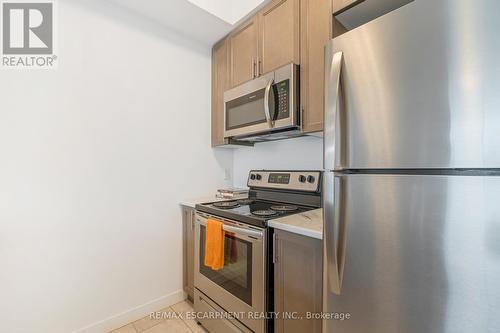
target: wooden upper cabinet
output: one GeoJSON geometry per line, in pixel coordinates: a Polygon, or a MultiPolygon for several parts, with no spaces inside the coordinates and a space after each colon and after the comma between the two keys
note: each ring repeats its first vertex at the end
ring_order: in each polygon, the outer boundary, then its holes
{"type": "Polygon", "coordinates": [[[300,55],[301,61],[300,71],[301,87],[301,95],[302,131],[305,133],[318,132],[323,130],[324,105],[324,73],[325,69],[324,48],[325,44],[330,40],[332,28],[332,4],[331,0],[301,0],[301,17],[300,21],[301,27],[301,51],[300,55]]]}
{"type": "Polygon", "coordinates": [[[333,12],[335,15],[350,8],[359,4],[360,3],[366,1],[364,0],[332,0],[333,2],[333,12]]]}
{"type": "Polygon", "coordinates": [[[299,16],[300,10],[300,0],[274,0],[260,12],[259,64],[258,69],[260,75],[276,69],[289,63],[294,63],[299,64],[300,60],[300,36],[299,38],[300,30],[299,16]]]}
{"type": "Polygon", "coordinates": [[[214,46],[212,52],[212,116],[211,121],[212,125],[211,138],[212,146],[217,146],[226,144],[228,142],[224,138],[223,132],[224,120],[224,104],[223,97],[224,91],[228,89],[229,74],[228,67],[228,40],[224,39],[214,46]]]}
{"type": "Polygon", "coordinates": [[[230,87],[236,86],[289,63],[300,63],[300,24],[299,20],[300,6],[300,0],[274,0],[251,19],[243,24],[231,33],[229,46],[230,68],[230,87]]]}
{"type": "Polygon", "coordinates": [[[230,142],[223,137],[224,121],[224,107],[223,96],[225,91],[290,63],[300,64],[300,90],[301,126],[304,134],[323,131],[324,97],[324,46],[333,36],[345,32],[345,28],[333,20],[334,5],[342,5],[350,6],[361,1],[335,0],[273,0],[254,16],[231,32],[228,37],[214,46],[212,57],[212,146],[226,145],[230,142]]]}
{"type": "Polygon", "coordinates": [[[232,33],[230,37],[230,86],[233,87],[250,80],[256,76],[258,51],[258,17],[256,17],[245,23],[232,33]]]}

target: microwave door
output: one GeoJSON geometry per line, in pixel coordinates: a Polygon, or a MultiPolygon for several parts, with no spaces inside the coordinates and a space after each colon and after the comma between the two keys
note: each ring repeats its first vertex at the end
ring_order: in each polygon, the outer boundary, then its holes
{"type": "Polygon", "coordinates": [[[275,113],[275,109],[274,105],[275,101],[272,77],[264,77],[249,82],[243,85],[228,91],[224,95],[224,137],[231,137],[251,134],[268,131],[273,127],[273,116],[275,113]]]}

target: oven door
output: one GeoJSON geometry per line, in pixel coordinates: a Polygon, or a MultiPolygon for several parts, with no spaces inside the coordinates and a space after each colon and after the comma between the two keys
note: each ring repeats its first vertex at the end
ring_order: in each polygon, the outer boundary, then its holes
{"type": "MultiPolygon", "coordinates": [[[[202,213],[196,213],[195,242],[195,287],[228,312],[260,312],[265,312],[265,245],[266,233],[265,229],[261,229],[237,222],[210,216],[202,213]],[[224,267],[220,270],[216,271],[204,265],[205,249],[205,237],[207,218],[211,218],[224,222],[225,240],[225,254],[224,267]]],[[[255,332],[264,332],[264,320],[250,320],[244,317],[239,319],[247,326],[255,332]]]]}

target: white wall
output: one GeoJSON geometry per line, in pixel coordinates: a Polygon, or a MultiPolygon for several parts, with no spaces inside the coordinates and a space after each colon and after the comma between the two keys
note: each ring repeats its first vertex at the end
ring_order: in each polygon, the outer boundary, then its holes
{"type": "Polygon", "coordinates": [[[232,168],[232,153],[228,150],[213,151],[210,146],[210,49],[193,44],[127,11],[103,1],[59,1],[59,69],[49,71],[0,71],[0,307],[1,331],[12,333],[64,333],[87,327],[86,332],[100,332],[122,322],[182,298],[181,231],[179,199],[205,194],[224,184],[224,168],[232,168]],[[153,301],[150,307],[139,307],[153,301]]]}
{"type": "Polygon", "coordinates": [[[323,142],[321,138],[313,137],[301,137],[297,138],[280,141],[260,143],[251,148],[240,148],[234,151],[233,172],[234,185],[238,187],[246,187],[248,172],[253,169],[286,170],[321,170],[323,162],[322,156],[323,142]]]}

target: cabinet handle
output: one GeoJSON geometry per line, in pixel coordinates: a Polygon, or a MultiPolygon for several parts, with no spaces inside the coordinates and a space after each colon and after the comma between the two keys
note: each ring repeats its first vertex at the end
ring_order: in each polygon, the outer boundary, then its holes
{"type": "Polygon", "coordinates": [[[256,70],[256,63],[255,58],[252,58],[252,72],[253,78],[256,78],[257,77],[256,70]]]}
{"type": "Polygon", "coordinates": [[[195,224],[195,214],[196,213],[192,212],[191,217],[191,230],[194,230],[195,224]]]}
{"type": "Polygon", "coordinates": [[[259,57],[258,64],[258,76],[262,75],[262,62],[259,57]]]}

